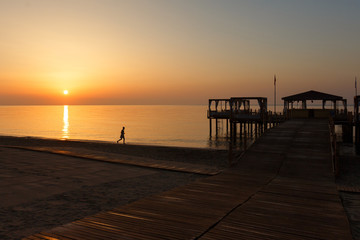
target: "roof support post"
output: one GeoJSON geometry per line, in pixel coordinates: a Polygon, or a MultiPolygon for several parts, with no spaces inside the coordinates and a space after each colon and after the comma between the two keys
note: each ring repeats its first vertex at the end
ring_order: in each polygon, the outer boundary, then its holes
{"type": "Polygon", "coordinates": [[[347,114],[347,99],[345,99],[343,100],[344,108],[344,113],[347,114]]]}
{"type": "Polygon", "coordinates": [[[303,100],[302,103],[302,109],[307,109],[306,100],[303,100]]]}

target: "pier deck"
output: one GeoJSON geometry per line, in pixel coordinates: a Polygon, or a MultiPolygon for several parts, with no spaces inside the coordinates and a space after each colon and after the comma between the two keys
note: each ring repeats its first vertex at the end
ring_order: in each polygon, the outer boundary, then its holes
{"type": "Polygon", "coordinates": [[[293,120],[288,121],[264,134],[245,154],[239,161],[237,165],[215,176],[209,177],[164,193],[146,198],[108,212],[103,212],[29,237],[24,239],[214,239],[351,239],[349,224],[339,198],[333,178],[331,162],[328,126],[326,120],[293,120]]]}

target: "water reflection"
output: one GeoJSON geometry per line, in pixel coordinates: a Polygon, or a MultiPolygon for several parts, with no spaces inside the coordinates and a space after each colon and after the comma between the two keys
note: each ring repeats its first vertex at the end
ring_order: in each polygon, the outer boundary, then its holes
{"type": "Polygon", "coordinates": [[[209,138],[208,142],[208,146],[209,148],[224,149],[228,149],[229,145],[229,137],[225,136],[217,136],[219,137],[215,137],[209,138]]]}
{"type": "Polygon", "coordinates": [[[64,105],[63,118],[63,124],[62,135],[62,139],[68,139],[69,137],[69,133],[68,128],[69,128],[68,111],[68,106],[66,105],[64,105]]]}
{"type": "MultiPolygon", "coordinates": [[[[220,136],[216,137],[213,137],[208,140],[207,144],[209,148],[220,149],[225,149],[225,150],[229,149],[229,145],[230,137],[228,136],[220,136]]],[[[232,146],[233,150],[237,150],[241,151],[244,150],[245,147],[249,147],[250,145],[254,143],[257,138],[258,137],[253,136],[249,137],[246,138],[246,142],[244,136],[241,140],[238,135],[238,137],[232,146]]]]}

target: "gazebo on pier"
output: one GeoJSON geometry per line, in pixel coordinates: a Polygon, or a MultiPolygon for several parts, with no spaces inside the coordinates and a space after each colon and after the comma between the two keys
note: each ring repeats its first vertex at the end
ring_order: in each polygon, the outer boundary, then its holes
{"type": "Polygon", "coordinates": [[[347,100],[340,96],[333,95],[312,90],[305,92],[285,97],[281,98],[284,100],[284,114],[291,118],[326,118],[331,115],[333,116],[338,115],[347,114],[347,100]],[[322,108],[308,109],[307,105],[307,101],[322,101],[322,108]],[[327,110],[326,106],[327,101],[332,103],[332,108],[327,110]],[[294,108],[294,102],[298,103],[301,102],[300,108],[294,108]],[[338,108],[338,103],[342,103],[342,109],[338,108]]]}
{"type": "MultiPolygon", "coordinates": [[[[208,114],[207,116],[209,120],[210,134],[210,138],[212,134],[212,120],[215,119],[216,132],[216,136],[218,135],[219,125],[218,121],[226,120],[226,133],[230,132],[229,131],[229,123],[231,128],[230,134],[236,134],[237,130],[236,129],[237,124],[240,124],[240,133],[242,133],[242,128],[245,128],[245,124],[249,127],[249,131],[252,130],[254,124],[256,133],[258,130],[262,131],[267,128],[268,119],[267,106],[267,98],[261,97],[233,97],[229,99],[209,99],[208,114]],[[253,110],[252,107],[256,107],[253,110]],[[257,103],[258,107],[257,105],[253,103],[257,103]]],[[[270,123],[275,123],[270,121],[270,123]]]]}

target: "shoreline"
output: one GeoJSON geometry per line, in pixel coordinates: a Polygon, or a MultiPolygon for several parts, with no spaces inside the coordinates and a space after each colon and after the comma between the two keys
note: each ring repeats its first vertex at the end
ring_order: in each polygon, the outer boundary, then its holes
{"type": "Polygon", "coordinates": [[[63,147],[82,148],[94,150],[101,152],[134,156],[139,157],[148,157],[157,160],[175,161],[211,165],[223,168],[227,167],[228,150],[218,149],[213,149],[182,147],[161,146],[153,145],[127,144],[120,144],[108,142],[102,142],[90,140],[86,141],[49,139],[47,138],[27,137],[6,136],[0,135],[0,145],[9,146],[33,146],[37,147],[41,146],[48,147],[63,147]]]}
{"type": "Polygon", "coordinates": [[[7,140],[25,140],[44,141],[59,142],[80,143],[87,144],[87,143],[112,145],[123,146],[121,145],[130,146],[148,147],[151,148],[162,148],[181,149],[202,150],[226,151],[229,149],[222,149],[207,147],[190,147],[180,146],[158,145],[154,145],[142,143],[128,143],[124,144],[120,143],[116,143],[116,140],[112,141],[93,140],[79,139],[61,139],[33,136],[23,136],[5,135],[1,135],[0,133],[0,141],[7,140]]]}
{"type": "MultiPolygon", "coordinates": [[[[44,140],[57,141],[64,142],[68,142],[89,143],[110,144],[122,145],[124,143],[116,143],[116,140],[112,141],[98,140],[76,139],[68,139],[45,137],[38,136],[12,135],[4,135],[0,134],[0,138],[14,138],[25,139],[44,140]]],[[[182,146],[170,145],[152,144],[131,142],[124,145],[128,145],[140,146],[151,147],[157,147],[180,148],[193,149],[214,150],[227,150],[227,148],[222,148],[202,147],[194,147],[182,146]]]]}

